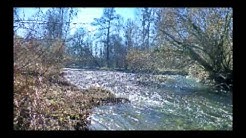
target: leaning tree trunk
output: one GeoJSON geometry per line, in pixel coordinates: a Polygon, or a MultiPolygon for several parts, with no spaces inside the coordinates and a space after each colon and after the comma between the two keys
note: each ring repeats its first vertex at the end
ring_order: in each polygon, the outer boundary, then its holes
{"type": "Polygon", "coordinates": [[[216,84],[216,88],[220,89],[221,90],[231,91],[232,93],[233,83],[233,76],[232,71],[228,71],[224,72],[221,72],[217,73],[213,72],[210,73],[210,78],[214,80],[216,84]]]}

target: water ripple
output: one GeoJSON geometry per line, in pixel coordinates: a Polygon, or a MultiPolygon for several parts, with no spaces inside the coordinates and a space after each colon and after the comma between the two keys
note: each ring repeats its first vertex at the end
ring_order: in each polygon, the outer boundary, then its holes
{"type": "Polygon", "coordinates": [[[85,89],[91,86],[100,86],[110,90],[118,97],[128,98],[132,103],[121,104],[110,106],[102,106],[94,108],[91,117],[90,115],[91,123],[88,129],[95,130],[198,130],[232,130],[232,99],[227,97],[223,97],[209,93],[205,87],[198,83],[198,81],[190,77],[177,75],[157,75],[125,73],[109,71],[95,71],[72,69],[64,69],[67,75],[65,77],[67,80],[81,88],[85,89]]]}

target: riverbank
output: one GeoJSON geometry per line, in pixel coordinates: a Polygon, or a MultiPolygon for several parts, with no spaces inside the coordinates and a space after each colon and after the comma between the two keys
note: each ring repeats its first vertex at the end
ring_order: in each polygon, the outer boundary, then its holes
{"type": "MultiPolygon", "coordinates": [[[[213,124],[213,129],[226,129],[231,127],[230,121],[231,119],[225,116],[221,116],[221,114],[225,114],[230,117],[231,114],[230,103],[228,108],[221,103],[217,103],[217,100],[224,97],[217,97],[215,101],[207,99],[204,104],[204,95],[208,95],[208,97],[215,97],[216,95],[209,96],[210,94],[194,92],[194,91],[200,91],[196,87],[200,87],[196,81],[180,75],[161,75],[139,74],[110,71],[95,71],[65,68],[60,75],[41,79],[36,76],[24,74],[15,75],[14,108],[14,130],[86,130],[95,129],[92,127],[87,127],[91,124],[97,125],[98,116],[101,116],[101,111],[96,115],[94,109],[106,108],[117,103],[122,103],[129,102],[132,104],[126,104],[127,107],[129,106],[133,109],[130,115],[134,118],[136,110],[136,115],[141,112],[144,113],[140,115],[146,116],[145,109],[152,110],[159,114],[158,118],[163,115],[176,113],[196,116],[200,110],[209,111],[203,118],[204,119],[213,124]],[[22,89],[18,85],[23,82],[28,82],[28,87],[22,89]],[[216,115],[217,121],[212,120],[206,115],[210,115],[210,112],[212,112],[211,116],[216,115]],[[164,108],[168,107],[167,110],[155,111],[154,108],[164,108]],[[222,110],[212,110],[209,108],[217,106],[222,110]],[[111,105],[109,106],[100,106],[98,105],[111,105]],[[144,109],[138,112],[138,109],[142,109],[143,107],[144,109]],[[220,125],[225,123],[226,127],[220,125]],[[169,113],[170,109],[175,110],[169,113]],[[189,106],[185,103],[190,102],[189,106]],[[207,107],[208,102],[211,106],[207,107]],[[197,101],[201,101],[201,103],[197,103],[197,101]],[[220,122],[218,126],[215,124],[220,122]]],[[[197,128],[196,124],[198,123],[204,124],[198,129],[204,129],[209,126],[201,122],[200,123],[199,117],[194,124],[197,128]]],[[[124,108],[124,104],[118,107],[123,107],[124,115],[131,108],[124,108]]],[[[158,126],[158,120],[155,120],[157,129],[163,126],[158,126]]],[[[140,118],[138,120],[144,124],[145,119],[140,118]]],[[[106,109],[103,115],[109,116],[106,109]]],[[[138,126],[134,126],[140,129],[148,129],[138,126]]],[[[116,107],[114,112],[118,114],[118,110],[116,107]]],[[[151,120],[152,116],[146,118],[147,120],[151,120]]],[[[101,119],[103,125],[104,116],[101,119]]],[[[192,120],[184,120],[186,123],[192,120]]],[[[129,119],[130,123],[132,120],[130,117],[129,119]]],[[[192,129],[194,128],[184,128],[185,129],[192,129]]],[[[119,116],[123,115],[121,112],[119,116]]],[[[116,117],[113,115],[112,119],[116,117]]],[[[226,101],[222,99],[221,101],[226,101]]],[[[161,129],[166,129],[165,127],[161,129]]]]}
{"type": "Polygon", "coordinates": [[[87,126],[91,121],[87,119],[90,114],[93,107],[110,103],[126,102],[126,100],[121,98],[116,99],[114,94],[113,94],[108,90],[103,89],[99,87],[90,87],[84,90],[80,89],[74,85],[66,81],[66,80],[61,73],[59,76],[48,78],[44,78],[40,79],[32,75],[27,75],[19,74],[15,75],[14,100],[14,129],[17,130],[87,130],[87,126]],[[28,86],[23,85],[24,81],[28,86]]]}

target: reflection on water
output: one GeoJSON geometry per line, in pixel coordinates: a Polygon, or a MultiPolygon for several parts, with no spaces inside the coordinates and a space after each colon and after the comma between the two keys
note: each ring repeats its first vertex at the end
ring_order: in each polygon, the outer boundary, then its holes
{"type": "MultiPolygon", "coordinates": [[[[205,89],[198,89],[202,86],[196,87],[187,87],[183,90],[174,86],[168,86],[170,87],[156,89],[153,87],[147,87],[142,89],[141,94],[137,94],[133,92],[131,95],[125,95],[127,97],[131,100],[131,104],[120,104],[112,106],[103,106],[95,108],[90,118],[92,122],[88,129],[95,130],[232,130],[232,101],[230,96],[223,96],[216,94],[210,93],[205,89]]],[[[121,92],[120,96],[124,95],[121,92]]]]}

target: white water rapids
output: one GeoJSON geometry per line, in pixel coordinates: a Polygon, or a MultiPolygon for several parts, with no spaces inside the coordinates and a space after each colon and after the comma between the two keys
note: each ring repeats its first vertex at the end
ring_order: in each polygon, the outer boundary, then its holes
{"type": "Polygon", "coordinates": [[[64,71],[66,74],[65,78],[72,83],[81,88],[85,89],[91,86],[100,86],[110,90],[118,97],[123,97],[129,99],[132,103],[127,103],[108,106],[100,106],[93,109],[93,112],[89,119],[91,119],[91,124],[87,127],[91,130],[232,130],[232,123],[233,119],[232,108],[233,108],[231,96],[225,95],[220,95],[212,93],[201,84],[194,79],[187,76],[173,75],[160,75],[138,74],[110,71],[87,70],[79,69],[73,69],[65,68],[64,71]]]}

